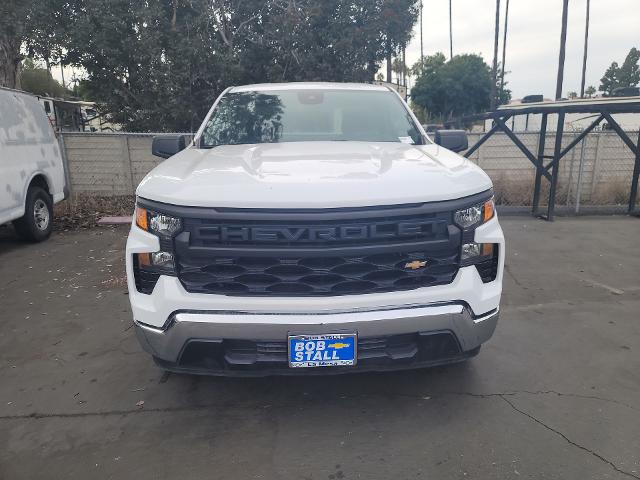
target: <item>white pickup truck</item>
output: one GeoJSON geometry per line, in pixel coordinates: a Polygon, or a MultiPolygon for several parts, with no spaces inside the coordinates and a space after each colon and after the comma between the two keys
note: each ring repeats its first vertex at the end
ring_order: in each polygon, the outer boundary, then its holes
{"type": "Polygon", "coordinates": [[[401,97],[387,87],[361,84],[295,83],[253,85],[228,88],[216,101],[193,140],[180,136],[155,137],[152,152],[168,159],[150,172],[138,186],[136,211],[126,247],[129,293],[137,337],[159,366],[168,371],[224,375],[253,375],[331,373],[423,367],[466,360],[478,354],[481,344],[492,336],[498,319],[504,257],[504,240],[494,207],[491,181],[481,169],[454,152],[468,148],[464,131],[438,131],[433,144],[401,97]]]}
{"type": "Polygon", "coordinates": [[[50,236],[53,224],[53,204],[64,199],[66,189],[64,168],[61,153],[54,133],[43,108],[36,97],[25,92],[0,87],[0,225],[12,221],[16,231],[24,239],[31,241],[42,241],[50,236]]]}

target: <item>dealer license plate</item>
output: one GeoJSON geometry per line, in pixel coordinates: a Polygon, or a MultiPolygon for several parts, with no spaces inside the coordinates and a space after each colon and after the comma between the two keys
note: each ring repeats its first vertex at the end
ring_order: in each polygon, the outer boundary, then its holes
{"type": "Polygon", "coordinates": [[[357,336],[354,332],[347,334],[298,335],[292,335],[288,337],[289,353],[289,365],[293,368],[319,367],[326,366],[346,366],[355,365],[356,361],[357,341],[357,336]]]}

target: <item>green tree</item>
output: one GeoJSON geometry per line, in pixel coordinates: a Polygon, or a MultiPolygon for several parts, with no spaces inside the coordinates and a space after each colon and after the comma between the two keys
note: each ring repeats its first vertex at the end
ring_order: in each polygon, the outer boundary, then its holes
{"type": "Polygon", "coordinates": [[[20,73],[20,84],[22,89],[40,96],[63,97],[69,96],[70,92],[54,79],[49,71],[45,68],[38,67],[32,59],[27,58],[23,63],[20,73]]]}
{"type": "Polygon", "coordinates": [[[571,99],[575,99],[578,98],[578,93],[574,91],[571,91],[567,92],[567,98],[571,99]]]}
{"type": "Polygon", "coordinates": [[[229,85],[263,82],[298,81],[372,81],[385,56],[387,40],[397,47],[409,38],[414,16],[415,0],[146,0],[83,0],[83,8],[75,17],[65,61],[83,67],[87,74],[87,82],[83,87],[85,94],[90,92],[111,121],[122,124],[126,130],[195,130],[217,95],[229,85]]]}
{"type": "Polygon", "coordinates": [[[425,109],[429,116],[442,119],[485,111],[490,106],[491,84],[492,79],[489,67],[480,56],[472,54],[456,55],[449,61],[445,61],[444,54],[438,53],[433,56],[425,58],[418,68],[420,73],[411,92],[413,103],[425,109]]]}
{"type": "Polygon", "coordinates": [[[20,0],[4,0],[0,5],[0,86],[4,86],[12,88],[19,87],[19,69],[22,56],[20,51],[23,40],[27,10],[26,2],[20,2],[20,0]]]}
{"type": "Polygon", "coordinates": [[[19,83],[21,62],[24,58],[23,51],[27,52],[29,57],[41,59],[45,62],[47,69],[62,60],[63,47],[68,40],[68,36],[75,12],[79,11],[79,0],[1,0],[0,5],[0,86],[6,86],[12,88],[20,87],[19,83]]]}
{"type": "MultiPolygon", "coordinates": [[[[365,0],[363,3],[370,3],[379,5],[379,17],[375,20],[376,28],[380,33],[380,45],[384,45],[384,56],[387,66],[387,81],[391,81],[392,59],[393,55],[399,52],[402,47],[407,45],[411,37],[411,30],[418,17],[419,11],[419,6],[417,0],[372,0],[368,2],[365,0]]],[[[361,0],[353,3],[361,3],[361,0]]]]}
{"type": "Polygon", "coordinates": [[[414,64],[411,68],[411,72],[413,76],[420,77],[426,75],[431,75],[445,64],[447,60],[444,54],[440,52],[430,56],[424,56],[414,64]]]}
{"type": "Polygon", "coordinates": [[[619,70],[618,74],[619,86],[622,87],[635,87],[640,81],[640,67],[639,63],[640,57],[640,50],[632,47],[619,70]]]}
{"type": "Polygon", "coordinates": [[[402,58],[395,58],[392,63],[392,69],[394,73],[396,73],[398,80],[399,84],[402,81],[400,80],[403,76],[409,72],[409,70],[405,64],[403,63],[402,58]]]}
{"type": "Polygon", "coordinates": [[[620,87],[619,76],[619,67],[618,63],[614,61],[608,68],[605,73],[601,79],[601,84],[597,90],[604,92],[605,95],[611,95],[614,89],[620,87]]]}
{"type": "Polygon", "coordinates": [[[217,95],[229,85],[260,82],[316,80],[343,81],[371,81],[383,60],[408,42],[418,11],[415,0],[145,0],[2,0],[0,4],[0,83],[15,87],[23,52],[44,62],[47,70],[57,64],[81,66],[88,76],[82,86],[82,95],[91,95],[111,121],[122,124],[127,130],[194,130],[217,95]]]}
{"type": "Polygon", "coordinates": [[[592,98],[595,94],[597,90],[596,89],[594,86],[590,86],[586,88],[585,93],[587,97],[588,98],[592,98]]]}
{"type": "MultiPolygon", "coordinates": [[[[506,88],[509,82],[504,80],[502,84],[502,90],[501,88],[502,70],[502,66],[500,62],[498,62],[498,68],[496,78],[496,93],[497,99],[496,104],[498,106],[507,104],[511,101],[512,97],[512,93],[510,89],[506,88]]],[[[511,72],[505,71],[505,76],[511,72]]]]}

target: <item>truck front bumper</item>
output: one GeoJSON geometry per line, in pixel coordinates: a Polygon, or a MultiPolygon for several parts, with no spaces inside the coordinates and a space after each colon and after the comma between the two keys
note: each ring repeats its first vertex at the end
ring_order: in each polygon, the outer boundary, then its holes
{"type": "Polygon", "coordinates": [[[321,374],[371,370],[378,371],[421,367],[461,361],[477,353],[479,346],[491,337],[495,329],[499,314],[497,309],[477,317],[464,303],[446,303],[396,307],[368,310],[330,311],[319,313],[264,313],[232,311],[183,311],[174,313],[161,329],[135,321],[136,334],[143,348],[150,353],[161,367],[171,371],[218,375],[226,375],[321,374]],[[288,369],[287,335],[342,333],[358,333],[358,363],[352,367],[323,367],[307,369],[288,369]]]}

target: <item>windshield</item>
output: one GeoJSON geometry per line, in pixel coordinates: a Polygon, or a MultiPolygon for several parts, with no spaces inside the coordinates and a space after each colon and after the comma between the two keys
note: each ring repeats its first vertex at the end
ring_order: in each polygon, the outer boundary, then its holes
{"type": "Polygon", "coordinates": [[[393,92],[370,90],[328,90],[288,90],[261,92],[237,92],[224,95],[216,107],[203,132],[201,146],[207,148],[223,145],[311,141],[354,141],[377,142],[400,142],[412,144],[422,144],[423,140],[406,108],[393,92]]]}

